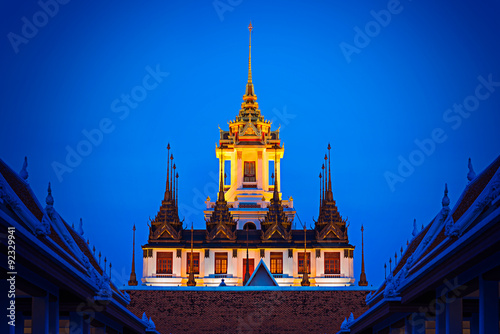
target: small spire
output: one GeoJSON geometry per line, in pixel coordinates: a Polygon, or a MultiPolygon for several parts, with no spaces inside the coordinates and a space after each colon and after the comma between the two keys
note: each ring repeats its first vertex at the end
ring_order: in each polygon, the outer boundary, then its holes
{"type": "Polygon", "coordinates": [[[48,207],[52,207],[54,203],[54,199],[52,195],[51,186],[50,181],[48,184],[48,191],[47,189],[48,194],[46,198],[46,203],[48,207]]]}
{"type": "Polygon", "coordinates": [[[450,202],[450,200],[448,196],[448,192],[447,183],[445,183],[444,195],[442,199],[442,204],[443,208],[447,208],[449,206],[450,202]]]}
{"type": "Polygon", "coordinates": [[[408,248],[409,245],[409,240],[407,238],[407,243],[406,244],[408,248]]]}
{"type": "Polygon", "coordinates": [[[468,167],[469,171],[467,175],[467,178],[470,183],[476,176],[476,174],[474,170],[472,165],[471,158],[469,158],[468,161],[468,167]]]}
{"type": "Polygon", "coordinates": [[[401,252],[401,258],[403,254],[403,248],[401,245],[400,254],[401,252]]]}
{"type": "Polygon", "coordinates": [[[98,254],[99,259],[98,263],[100,267],[101,259],[101,252],[99,252],[99,256],[98,254]]]}
{"type": "Polygon", "coordinates": [[[361,270],[360,279],[358,283],[359,286],[368,286],[368,283],[366,279],[365,269],[364,256],[364,227],[362,224],[361,228],[362,240],[362,257],[361,270]]]}
{"type": "Polygon", "coordinates": [[[78,229],[77,233],[78,232],[82,237],[84,233],[83,226],[83,222],[81,217],[80,219],[78,229]]]}
{"type": "Polygon", "coordinates": [[[397,263],[397,259],[398,255],[397,257],[397,252],[395,252],[395,267],[397,263]]]}
{"type": "Polygon", "coordinates": [[[322,202],[324,202],[325,198],[326,179],[326,175],[324,170],[325,168],[324,162],[322,165],[322,173],[325,177],[323,179],[323,185],[322,198],[322,202]]]}
{"type": "Polygon", "coordinates": [[[417,233],[418,235],[417,222],[416,224],[416,219],[414,219],[413,225],[413,229],[412,233],[413,237],[416,237],[417,233]]]}
{"type": "Polygon", "coordinates": [[[178,181],[179,175],[180,174],[176,173],[176,188],[175,201],[175,205],[178,206],[178,181]]]}
{"type": "Polygon", "coordinates": [[[390,273],[392,273],[392,258],[390,258],[389,261],[390,267],[389,265],[390,269],[390,273]]]}
{"type": "Polygon", "coordinates": [[[107,261],[106,257],[104,257],[104,273],[106,273],[107,261]]]}
{"type": "Polygon", "coordinates": [[[93,254],[95,257],[95,250],[96,252],[95,246],[94,244],[93,249],[93,254]]]}
{"type": "Polygon", "coordinates": [[[175,204],[175,196],[176,180],[175,176],[176,170],[176,165],[174,162],[173,167],[173,172],[172,177],[173,181],[172,192],[172,199],[174,202],[175,204]]]}
{"type": "Polygon", "coordinates": [[[275,155],[274,166],[275,172],[274,188],[273,197],[274,201],[279,201],[279,193],[278,186],[279,188],[278,181],[277,162],[276,152],[277,146],[276,144],[275,144],[275,155]]]}
{"type": "Polygon", "coordinates": [[[109,266],[109,277],[111,281],[111,273],[112,265],[110,261],[109,266]]]}
{"type": "Polygon", "coordinates": [[[386,271],[387,267],[386,263],[384,263],[384,277],[386,280],[387,276],[386,271]]]}
{"type": "Polygon", "coordinates": [[[22,179],[27,180],[28,178],[27,165],[28,167],[27,157],[25,156],[21,171],[20,172],[19,174],[22,179]]]}
{"type": "Polygon", "coordinates": [[[136,277],[135,268],[135,234],[136,228],[134,223],[133,228],[133,248],[132,261],[131,272],[130,277],[128,283],[129,286],[137,286],[138,284],[136,277]]]}
{"type": "Polygon", "coordinates": [[[223,146],[221,143],[220,148],[220,185],[219,190],[218,201],[222,202],[225,201],[223,181],[223,169],[224,159],[223,150],[223,146]]]}
{"type": "Polygon", "coordinates": [[[322,202],[322,175],[323,174],[319,173],[320,189],[320,199],[319,197],[320,203],[320,208],[321,210],[322,202]]]}
{"type": "Polygon", "coordinates": [[[87,239],[87,246],[91,245],[90,244],[90,242],[88,238],[87,239]]]}
{"type": "Polygon", "coordinates": [[[170,164],[169,160],[170,150],[170,145],[168,142],[167,149],[167,171],[166,184],[166,188],[164,198],[164,200],[169,200],[170,198],[170,191],[169,186],[170,182],[169,177],[170,179],[170,164]]]}
{"type": "Polygon", "coordinates": [[[170,186],[169,184],[170,199],[172,199],[173,185],[174,174],[173,171],[173,160],[174,158],[172,153],[170,156],[171,165],[170,176],[170,186]]]}

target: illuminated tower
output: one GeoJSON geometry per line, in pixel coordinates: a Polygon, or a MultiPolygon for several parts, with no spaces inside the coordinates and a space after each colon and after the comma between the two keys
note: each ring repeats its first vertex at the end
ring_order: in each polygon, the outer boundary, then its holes
{"type": "MultiPolygon", "coordinates": [[[[279,129],[271,131],[271,121],[265,120],[260,111],[252,80],[251,61],[251,35],[253,27],[250,22],[249,28],[250,34],[248,72],[248,77],[245,92],[239,113],[234,120],[229,122],[229,131],[220,130],[220,139],[216,149],[216,156],[219,160],[219,167],[224,175],[230,174],[228,185],[221,177],[222,188],[231,213],[237,222],[237,229],[243,229],[247,222],[249,229],[260,229],[260,221],[264,219],[267,214],[274,191],[273,178],[273,170],[276,170],[276,186],[281,185],[280,178],[280,161],[284,154],[284,148],[279,137],[279,129]],[[230,170],[225,170],[227,160],[229,162],[230,170]],[[270,168],[271,162],[276,165],[270,168]]],[[[293,209],[293,198],[281,201],[287,219],[293,221],[295,213],[293,209]]],[[[205,219],[209,219],[216,206],[216,202],[211,202],[209,197],[206,202],[205,219]]],[[[278,187],[277,191],[280,199],[282,195],[278,187]]]]}

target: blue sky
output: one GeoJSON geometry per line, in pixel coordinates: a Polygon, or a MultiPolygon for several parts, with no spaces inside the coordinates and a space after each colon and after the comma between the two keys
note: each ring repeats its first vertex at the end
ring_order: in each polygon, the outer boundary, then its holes
{"type": "MultiPolygon", "coordinates": [[[[360,258],[360,226],[364,223],[367,279],[376,286],[384,280],[383,264],[411,237],[413,219],[426,225],[440,209],[444,185],[447,181],[453,206],[467,183],[467,160],[470,156],[477,173],[486,167],[500,153],[500,90],[499,1],[438,2],[426,0],[378,1],[192,1],[122,1],[42,3],[5,1],[1,2],[1,75],[0,157],[16,170],[20,170],[24,156],[28,156],[31,187],[42,201],[46,197],[47,182],[51,181],[56,208],[66,220],[76,223],[83,216],[85,235],[113,265],[115,279],[129,279],[133,223],[137,225],[137,244],[147,243],[148,219],[156,214],[164,192],[167,142],[171,144],[180,176],[181,217],[203,229],[203,200],[216,195],[218,165],[214,151],[219,134],[217,126],[227,130],[227,122],[237,115],[246,83],[249,21],[253,22],[252,51],[254,84],[262,114],[279,126],[285,147],[281,179],[284,198],[292,196],[300,217],[310,225],[318,214],[318,176],[328,142],[332,145],[332,172],[334,196],[342,216],[350,218],[350,242],[356,246],[355,271],[359,278],[360,258]],[[68,150],[79,150],[86,155],[67,161],[68,150]],[[94,144],[85,146],[86,134],[94,134],[94,144]]],[[[142,274],[142,255],[136,246],[137,273],[142,274]]]]}

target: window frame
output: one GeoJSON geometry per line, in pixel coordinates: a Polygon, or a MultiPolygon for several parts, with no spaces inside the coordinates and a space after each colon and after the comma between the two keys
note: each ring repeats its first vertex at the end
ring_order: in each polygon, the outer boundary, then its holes
{"type": "Polygon", "coordinates": [[[324,252],[324,274],[331,275],[340,275],[341,271],[340,254],[340,252],[324,252]]]}
{"type": "MultiPolygon", "coordinates": [[[[200,253],[198,252],[193,252],[194,261],[193,264],[193,274],[199,274],[200,264],[200,253]]],[[[191,252],[187,252],[186,261],[186,274],[188,275],[190,272],[190,264],[191,252]]]]}
{"type": "MultiPolygon", "coordinates": [[[[298,274],[303,274],[303,263],[302,266],[300,265],[301,261],[301,256],[302,258],[302,262],[304,262],[304,252],[302,251],[303,252],[298,252],[298,259],[297,263],[298,267],[298,274]]],[[[308,266],[308,274],[312,273],[311,272],[311,254],[312,253],[308,252],[306,254],[306,262],[308,266]]]]}
{"type": "Polygon", "coordinates": [[[172,275],[173,273],[173,252],[157,252],[156,255],[156,274],[172,275]],[[163,264],[161,264],[161,261],[167,261],[163,264]],[[163,267],[165,267],[164,270],[163,269],[162,271],[163,267]],[[169,267],[169,263],[170,261],[170,265],[169,267]]]}
{"type": "Polygon", "coordinates": [[[215,252],[214,261],[214,273],[218,275],[221,274],[227,274],[228,264],[228,253],[226,252],[215,252]],[[222,261],[220,265],[217,264],[218,261],[222,261]]]}
{"type": "Polygon", "coordinates": [[[271,274],[283,274],[283,252],[271,252],[270,255],[270,270],[271,274]]]}

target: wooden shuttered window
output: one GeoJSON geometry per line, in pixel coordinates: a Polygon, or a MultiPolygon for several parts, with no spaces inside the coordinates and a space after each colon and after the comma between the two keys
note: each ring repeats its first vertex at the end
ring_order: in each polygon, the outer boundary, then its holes
{"type": "MultiPolygon", "coordinates": [[[[298,255],[298,274],[303,274],[304,272],[304,252],[299,252],[298,255]]],[[[306,254],[306,267],[308,271],[307,272],[308,274],[311,273],[310,260],[310,254],[308,251],[306,254]]]]}
{"type": "Polygon", "coordinates": [[[173,252],[158,252],[157,255],[157,262],[156,273],[159,274],[172,274],[173,272],[173,252]]]}
{"type": "Polygon", "coordinates": [[[270,257],[270,270],[272,274],[282,274],[283,272],[283,253],[281,252],[271,252],[270,257]]]}
{"type": "Polygon", "coordinates": [[[222,253],[215,253],[215,274],[227,274],[227,259],[228,257],[226,252],[222,253]]]}
{"type": "MultiPolygon", "coordinates": [[[[199,264],[200,254],[197,252],[193,252],[193,256],[194,260],[193,265],[193,274],[199,274],[199,264]]],[[[190,268],[191,262],[190,264],[191,258],[191,252],[187,253],[187,259],[186,274],[189,274],[190,272],[190,268]]]]}
{"type": "Polygon", "coordinates": [[[325,252],[324,255],[324,266],[325,274],[340,274],[340,253],[338,252],[325,252]]]}

